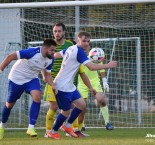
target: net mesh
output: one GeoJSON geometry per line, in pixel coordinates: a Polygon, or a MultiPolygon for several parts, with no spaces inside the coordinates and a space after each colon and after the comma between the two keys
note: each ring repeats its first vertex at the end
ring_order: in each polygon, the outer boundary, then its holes
{"type": "MultiPolygon", "coordinates": [[[[92,38],[97,40],[91,42],[91,47],[99,46],[106,52],[106,61],[107,63],[110,59],[114,48],[113,58],[119,62],[118,67],[109,71],[108,80],[110,88],[110,92],[106,93],[106,97],[110,115],[110,120],[115,127],[154,127],[155,125],[154,121],[155,101],[155,89],[154,91],[155,83],[155,65],[154,61],[155,55],[155,3],[142,3],[138,4],[129,4],[90,6],[79,6],[79,15],[75,12],[77,7],[71,6],[65,7],[27,8],[17,9],[17,11],[10,9],[4,11],[2,10],[0,14],[0,25],[3,30],[0,35],[1,40],[7,44],[11,43],[12,48],[15,41],[17,44],[16,49],[24,49],[28,46],[28,42],[34,42],[41,41],[45,38],[54,38],[50,27],[55,23],[62,22],[67,26],[66,35],[66,39],[75,40],[77,27],[76,23],[78,17],[79,19],[79,30],[83,30],[88,32],[91,34],[92,38]],[[18,28],[16,25],[9,25],[9,23],[16,24],[20,24],[18,28]],[[17,47],[19,41],[21,46],[22,47],[17,47]],[[119,38],[126,38],[123,41],[119,38]],[[105,39],[101,41],[97,39],[105,39]],[[141,46],[137,46],[139,42],[141,46]],[[138,49],[141,52],[137,53],[138,49]],[[140,71],[137,70],[140,66],[140,71]],[[138,97],[141,97],[139,102],[138,97]],[[13,37],[7,37],[9,36],[15,36],[13,37]],[[134,39],[135,37],[140,39],[134,39]],[[139,75],[141,76],[139,81],[139,75]],[[13,38],[18,38],[17,40],[13,38]],[[138,89],[140,85],[140,89],[138,89]]],[[[31,103],[30,97],[24,94],[12,110],[8,123],[8,127],[13,128],[28,127],[28,116],[31,103]]],[[[92,95],[87,101],[87,111],[85,121],[86,127],[104,127],[104,121],[99,108],[94,105],[94,99],[92,95]]],[[[10,67],[8,67],[0,77],[4,79],[0,83],[0,93],[1,95],[0,106],[1,111],[7,95],[7,78],[10,67]]],[[[49,106],[48,102],[42,101],[41,110],[36,126],[41,127],[45,127],[45,117],[49,106]]],[[[10,51],[9,47],[0,42],[0,47],[6,49],[0,49],[1,54],[11,53],[13,49],[10,51]]],[[[45,85],[42,80],[40,75],[40,79],[42,83],[42,88],[43,90],[45,85]]]]}

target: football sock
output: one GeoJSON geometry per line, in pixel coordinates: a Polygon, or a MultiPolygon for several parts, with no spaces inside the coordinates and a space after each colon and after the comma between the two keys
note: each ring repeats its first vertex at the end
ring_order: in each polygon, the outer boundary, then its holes
{"type": "Polygon", "coordinates": [[[78,129],[78,116],[74,121],[72,125],[72,126],[75,130],[78,129]]]}
{"type": "Polygon", "coordinates": [[[84,123],[82,123],[78,125],[78,130],[81,131],[84,123]]]}
{"type": "Polygon", "coordinates": [[[66,119],[68,117],[66,117],[62,114],[60,113],[57,117],[52,129],[52,133],[54,133],[58,131],[58,130],[66,119]]]}
{"type": "Polygon", "coordinates": [[[34,125],[30,124],[29,124],[28,128],[34,128],[34,125]]]}
{"type": "Polygon", "coordinates": [[[68,125],[67,124],[72,124],[73,122],[79,115],[82,111],[83,110],[81,110],[76,107],[74,107],[71,112],[67,122],[66,125],[67,128],[68,125]]]}
{"type": "Polygon", "coordinates": [[[39,102],[40,103],[36,102],[33,101],[31,105],[30,111],[30,115],[29,124],[34,125],[35,125],[36,122],[39,114],[40,108],[41,103],[39,102]]]}
{"type": "Polygon", "coordinates": [[[2,123],[1,121],[0,126],[0,128],[5,128],[6,124],[7,123],[2,123]]]}
{"type": "Polygon", "coordinates": [[[46,128],[47,132],[49,129],[50,131],[54,123],[55,119],[56,112],[55,112],[51,109],[49,107],[49,109],[46,116],[46,128]]]}
{"type": "Polygon", "coordinates": [[[108,107],[106,106],[104,107],[99,108],[101,109],[102,115],[104,119],[105,122],[105,126],[108,122],[109,124],[109,116],[108,107]]]}
{"type": "Polygon", "coordinates": [[[12,108],[7,108],[6,105],[3,107],[2,114],[2,123],[6,123],[10,114],[12,108]]]}

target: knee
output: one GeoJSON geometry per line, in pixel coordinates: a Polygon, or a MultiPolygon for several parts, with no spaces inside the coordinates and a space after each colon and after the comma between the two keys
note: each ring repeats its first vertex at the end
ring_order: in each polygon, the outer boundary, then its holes
{"type": "Polygon", "coordinates": [[[100,107],[105,107],[106,106],[106,102],[103,100],[98,100],[98,103],[100,107]]]}
{"type": "Polygon", "coordinates": [[[81,108],[82,112],[86,112],[86,103],[84,102],[81,106],[81,108]]]}
{"type": "Polygon", "coordinates": [[[54,111],[55,113],[57,111],[58,107],[57,103],[55,102],[50,102],[50,109],[54,111]]]}
{"type": "Polygon", "coordinates": [[[81,114],[85,114],[86,112],[86,108],[87,107],[83,108],[81,114]]]}
{"type": "Polygon", "coordinates": [[[61,110],[61,114],[65,116],[66,117],[68,117],[70,114],[70,110],[67,111],[61,110]]]}
{"type": "Polygon", "coordinates": [[[32,90],[34,91],[30,91],[32,92],[30,93],[32,97],[33,101],[38,102],[36,103],[40,103],[42,98],[42,94],[41,91],[36,90],[32,90]]]}
{"type": "Polygon", "coordinates": [[[15,103],[10,103],[6,102],[6,104],[5,104],[8,109],[12,109],[15,103]]]}
{"type": "Polygon", "coordinates": [[[38,102],[36,103],[40,103],[42,98],[42,96],[41,95],[37,95],[33,97],[33,101],[38,102]]]}

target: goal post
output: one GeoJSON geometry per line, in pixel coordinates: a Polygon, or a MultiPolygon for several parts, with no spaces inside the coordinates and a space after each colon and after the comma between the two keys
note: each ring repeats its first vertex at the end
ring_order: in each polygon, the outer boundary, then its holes
{"type": "MultiPolygon", "coordinates": [[[[135,59],[136,64],[136,68],[135,68],[137,73],[135,74],[137,79],[137,85],[135,87],[137,94],[137,124],[140,125],[141,125],[141,76],[141,46],[140,37],[127,37],[121,38],[122,37],[118,38],[110,38],[90,39],[91,44],[91,48],[95,47],[95,46],[99,47],[99,46],[103,49],[104,49],[106,55],[107,48],[102,48],[105,43],[109,44],[112,43],[112,47],[110,49],[110,55],[108,57],[110,58],[106,59],[109,61],[114,59],[113,58],[115,51],[115,47],[117,43],[132,41],[135,43],[135,46],[132,46],[136,49],[132,51],[135,51],[136,53],[136,61],[135,59]]],[[[28,46],[31,47],[41,46],[43,42],[44,41],[34,41],[32,42],[28,42],[28,46]]],[[[110,69],[108,69],[107,72],[107,80],[109,79],[110,71],[110,69]]],[[[101,111],[99,115],[101,116],[101,111]]]]}
{"type": "MultiPolygon", "coordinates": [[[[65,39],[76,40],[78,31],[88,31],[91,35],[91,48],[96,46],[101,47],[105,51],[106,57],[105,61],[114,60],[118,60],[118,68],[106,70],[110,91],[106,93],[106,98],[109,110],[110,120],[115,127],[155,127],[155,118],[154,114],[155,110],[155,71],[154,67],[155,49],[155,7],[154,0],[107,0],[103,1],[95,0],[90,1],[69,1],[25,3],[0,3],[0,10],[0,35],[0,60],[4,59],[4,56],[10,53],[14,50],[25,49],[32,46],[40,46],[44,38],[53,38],[52,29],[52,25],[58,22],[63,22],[67,27],[65,39]],[[6,49],[6,44],[10,44],[11,41],[11,49],[6,49]]],[[[7,125],[8,128],[27,128],[28,124],[28,120],[29,106],[31,102],[30,97],[23,94],[20,100],[18,100],[10,115],[7,125]]],[[[103,118],[100,116],[100,109],[94,105],[94,100],[92,96],[87,99],[87,110],[85,122],[86,127],[105,127],[103,118]]],[[[0,76],[0,92],[1,96],[0,103],[0,111],[4,105],[7,95],[7,80],[9,69],[6,69],[0,76]]],[[[48,102],[42,101],[41,104],[41,110],[37,122],[36,127],[40,128],[45,127],[45,121],[46,113],[49,107],[48,102]]],[[[45,84],[40,78],[42,90],[44,89],[45,84]]]]}

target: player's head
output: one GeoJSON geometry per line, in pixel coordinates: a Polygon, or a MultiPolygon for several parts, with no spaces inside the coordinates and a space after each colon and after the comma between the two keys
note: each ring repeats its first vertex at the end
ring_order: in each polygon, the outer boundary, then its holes
{"type": "Polygon", "coordinates": [[[60,22],[61,23],[57,23],[53,25],[53,32],[54,38],[56,41],[60,41],[64,39],[65,35],[65,32],[66,28],[64,24],[60,22]]]}
{"type": "Polygon", "coordinates": [[[90,45],[90,39],[91,35],[87,32],[81,31],[80,33],[79,31],[77,43],[78,45],[79,46],[85,50],[89,49],[90,45]]]}
{"type": "Polygon", "coordinates": [[[55,52],[56,46],[57,45],[55,41],[52,39],[45,39],[42,46],[42,53],[44,57],[49,57],[47,58],[52,59],[53,56],[55,52]]]}

